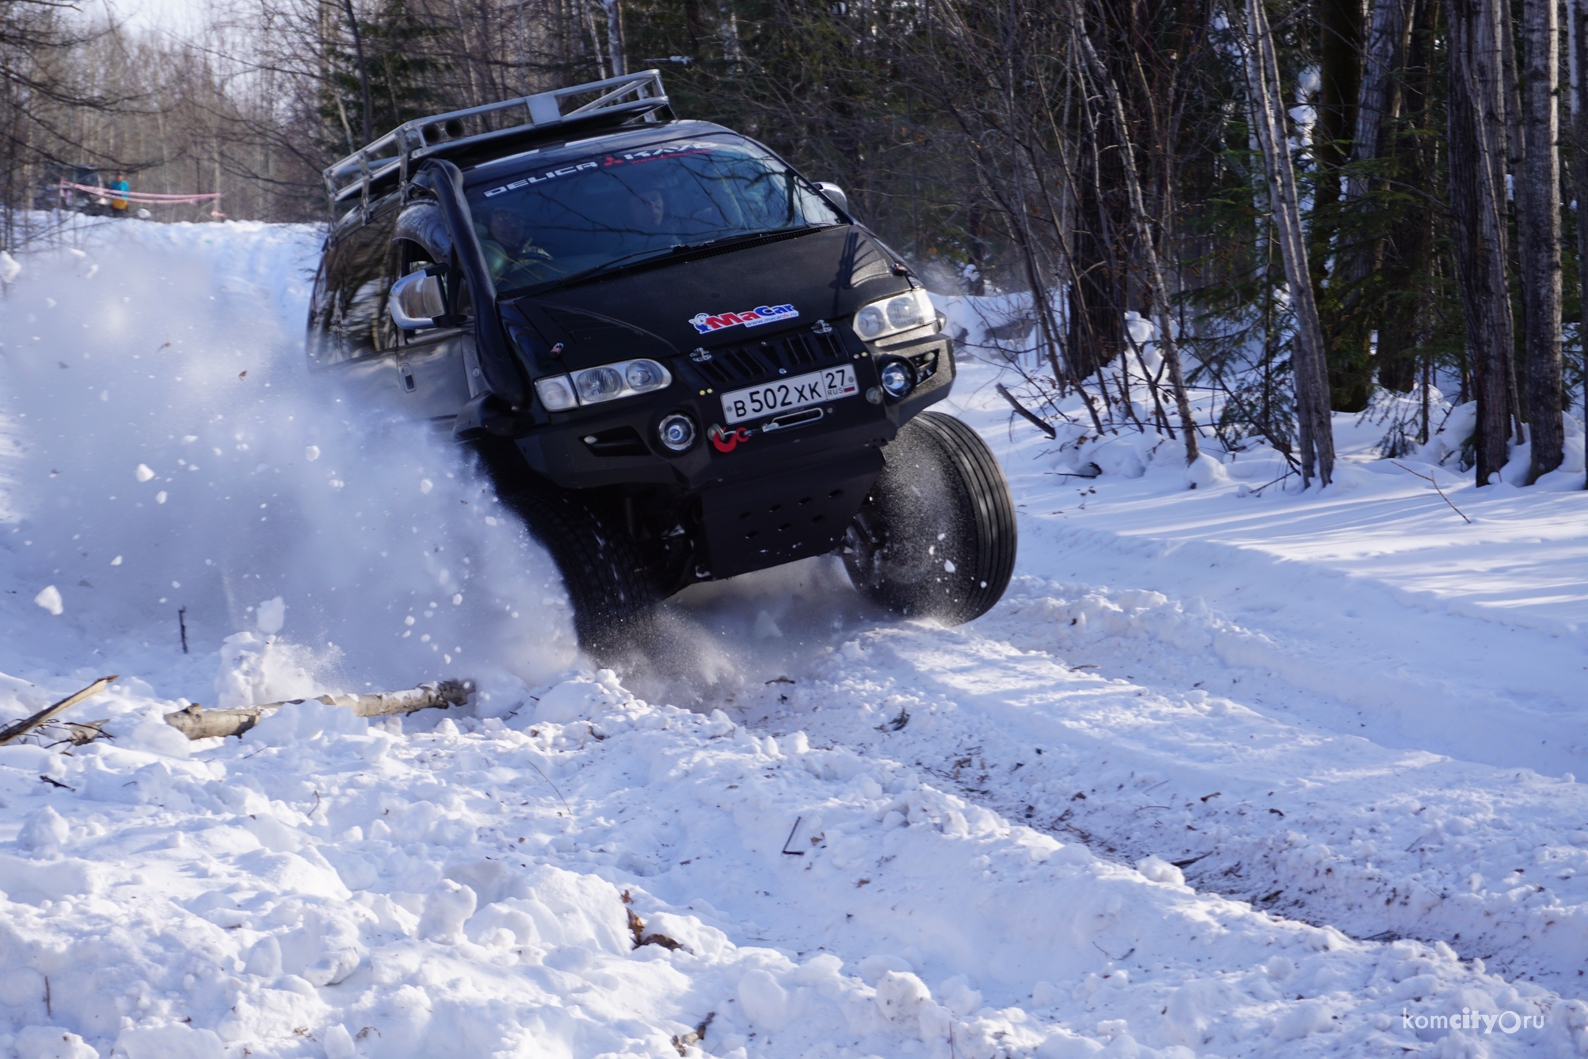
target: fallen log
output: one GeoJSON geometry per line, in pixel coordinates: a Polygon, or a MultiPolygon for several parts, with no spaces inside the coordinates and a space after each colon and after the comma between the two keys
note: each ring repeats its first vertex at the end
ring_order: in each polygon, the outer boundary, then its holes
{"type": "Polygon", "coordinates": [[[114,675],[101,678],[79,691],[47,707],[28,717],[15,722],[0,730],[0,746],[12,743],[49,721],[72,706],[101,692],[120,677],[114,675]]]}
{"type": "Polygon", "coordinates": [[[314,700],[289,700],[238,708],[204,709],[196,703],[182,710],[166,714],[164,720],[192,740],[243,734],[257,723],[266,712],[275,710],[289,703],[312,701],[349,708],[360,717],[373,717],[411,713],[423,709],[465,704],[474,687],[471,681],[444,680],[422,684],[415,688],[400,691],[353,695],[323,695],[314,700]]]}

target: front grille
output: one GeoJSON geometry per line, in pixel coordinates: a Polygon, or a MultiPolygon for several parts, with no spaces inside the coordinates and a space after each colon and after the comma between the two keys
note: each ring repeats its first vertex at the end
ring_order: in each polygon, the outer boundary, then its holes
{"type": "Polygon", "coordinates": [[[746,344],[709,350],[709,359],[701,359],[701,350],[690,356],[691,367],[712,385],[722,387],[752,383],[764,378],[810,370],[849,358],[840,334],[835,328],[823,334],[802,330],[746,344]]]}

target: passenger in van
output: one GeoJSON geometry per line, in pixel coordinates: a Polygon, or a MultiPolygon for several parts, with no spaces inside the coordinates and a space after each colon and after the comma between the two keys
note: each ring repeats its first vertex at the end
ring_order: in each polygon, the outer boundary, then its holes
{"type": "Polygon", "coordinates": [[[545,281],[557,274],[551,255],[531,238],[525,218],[511,208],[499,207],[492,210],[488,222],[480,233],[481,246],[493,279],[499,286],[516,287],[545,281]]]}
{"type": "Polygon", "coordinates": [[[660,231],[667,214],[665,199],[662,191],[654,188],[649,190],[635,191],[630,197],[629,208],[632,221],[636,228],[643,232],[651,233],[660,231]]]}

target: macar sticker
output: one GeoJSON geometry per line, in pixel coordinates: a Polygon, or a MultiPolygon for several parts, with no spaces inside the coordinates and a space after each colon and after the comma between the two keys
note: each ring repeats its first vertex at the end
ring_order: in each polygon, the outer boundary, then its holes
{"type": "Polygon", "coordinates": [[[688,320],[700,334],[707,334],[735,326],[754,327],[769,323],[796,318],[800,315],[792,304],[771,306],[760,306],[753,309],[716,315],[700,313],[688,320]]]}

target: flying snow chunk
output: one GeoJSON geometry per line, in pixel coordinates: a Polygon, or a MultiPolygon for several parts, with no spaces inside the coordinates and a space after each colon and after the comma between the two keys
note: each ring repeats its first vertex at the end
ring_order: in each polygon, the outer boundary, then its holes
{"type": "Polygon", "coordinates": [[[420,480],[419,486],[421,493],[428,494],[433,488],[433,483],[429,478],[420,480]]]}
{"type": "Polygon", "coordinates": [[[312,462],[318,459],[321,453],[319,447],[314,445],[308,445],[305,451],[305,457],[307,461],[312,462]]]}
{"type": "Polygon", "coordinates": [[[157,504],[163,504],[168,500],[168,492],[163,490],[157,493],[155,499],[157,504]]]}
{"type": "Polygon", "coordinates": [[[116,555],[113,559],[109,565],[116,566],[122,565],[123,559],[122,555],[116,555]]]}
{"type": "Polygon", "coordinates": [[[0,281],[7,283],[13,282],[22,270],[21,264],[12,257],[8,252],[0,251],[0,281]]]}
{"type": "Polygon", "coordinates": [[[140,463],[135,470],[135,475],[136,479],[140,484],[148,481],[155,477],[155,472],[145,464],[140,463]]]}
{"type": "Polygon", "coordinates": [[[286,606],[283,597],[279,596],[260,604],[257,611],[256,625],[259,630],[267,635],[273,635],[279,632],[283,626],[286,606]]]}
{"type": "Polygon", "coordinates": [[[53,584],[47,586],[34,597],[34,602],[40,607],[57,616],[63,612],[63,605],[62,598],[57,588],[53,584]]]}

